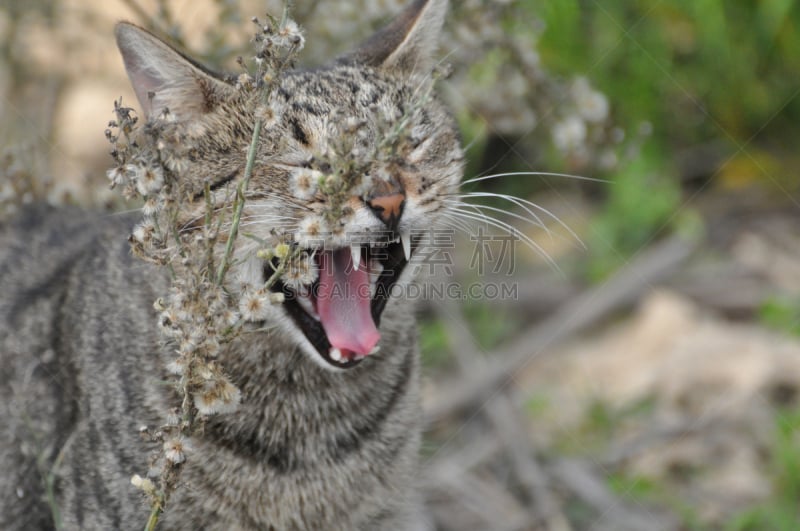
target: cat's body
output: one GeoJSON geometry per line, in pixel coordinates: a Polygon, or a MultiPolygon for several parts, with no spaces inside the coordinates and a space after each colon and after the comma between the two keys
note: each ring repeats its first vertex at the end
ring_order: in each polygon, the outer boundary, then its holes
{"type": "MultiPolygon", "coordinates": [[[[4,336],[0,412],[4,421],[0,463],[3,469],[1,529],[50,529],[50,508],[41,493],[45,478],[35,464],[42,457],[42,473],[57,473],[58,505],[66,529],[127,529],[144,524],[148,510],[140,493],[129,484],[132,473],[145,469],[152,446],[140,441],[138,428],[163,423],[164,404],[176,405],[163,367],[173,354],[164,351],[162,361],[146,355],[159,351],[159,337],[151,332],[158,315],[151,305],[169,283],[158,270],[132,257],[123,235],[132,227],[131,217],[82,217],[78,213],[42,209],[29,211],[20,221],[29,240],[11,242],[2,237],[2,315],[14,332],[4,336]],[[27,266],[34,260],[42,264],[35,271],[27,266]],[[59,467],[52,460],[64,451],[59,467]]],[[[413,321],[406,307],[395,305],[387,309],[381,329],[385,342],[395,347],[375,354],[375,361],[340,374],[305,361],[294,345],[278,336],[245,338],[225,353],[221,361],[246,397],[237,413],[220,416],[209,423],[206,437],[194,440],[189,463],[163,521],[163,529],[263,529],[269,523],[277,529],[344,529],[347,522],[363,522],[362,529],[404,529],[394,518],[414,517],[414,513],[397,516],[397,507],[409,508],[418,441],[417,363],[413,321]]]]}
{"type": "MultiPolygon", "coordinates": [[[[166,367],[176,354],[159,333],[153,300],[169,291],[167,271],[133,258],[126,238],[139,216],[83,214],[77,211],[29,208],[15,222],[0,227],[0,492],[0,529],[49,529],[57,512],[64,529],[132,529],[144,527],[149,509],[142,493],[131,485],[131,475],[146,472],[148,459],[157,444],[141,439],[140,426],[156,430],[179,398],[166,367]]],[[[241,404],[236,412],[209,416],[202,432],[188,440],[179,483],[158,523],[161,529],[425,529],[425,521],[415,482],[419,438],[418,359],[411,302],[393,296],[380,317],[378,352],[341,349],[350,367],[331,370],[332,360],[278,308],[266,320],[268,330],[244,333],[220,351],[218,362],[241,392],[241,404]]],[[[276,160],[285,165],[328,140],[334,129],[325,120],[339,110],[368,119],[377,109],[406,106],[430,67],[431,32],[439,32],[446,1],[417,1],[396,21],[349,58],[319,71],[289,73],[276,93],[284,108],[275,130],[266,129],[261,166],[255,170],[249,190],[269,199],[255,206],[300,216],[323,206],[309,201],[295,212],[297,194],[286,175],[273,168],[276,160]],[[289,143],[274,140],[286,134],[294,137],[289,143]]],[[[192,155],[187,172],[205,183],[221,176],[236,183],[241,173],[255,113],[230,117],[231,109],[247,108],[247,102],[141,30],[125,24],[116,33],[131,78],[149,117],[168,102],[180,128],[185,123],[201,151],[192,155]]],[[[401,233],[432,225],[439,195],[453,192],[461,173],[461,154],[453,122],[435,101],[420,114],[412,132],[420,137],[400,173],[352,202],[355,209],[346,229],[378,228],[390,222],[372,202],[388,207],[398,194],[404,198],[390,224],[401,233]]],[[[365,338],[360,330],[344,330],[321,310],[318,321],[351,341],[365,338]]],[[[246,265],[233,273],[244,283],[254,271],[246,265]]],[[[341,258],[340,250],[318,252],[341,258]]]]}

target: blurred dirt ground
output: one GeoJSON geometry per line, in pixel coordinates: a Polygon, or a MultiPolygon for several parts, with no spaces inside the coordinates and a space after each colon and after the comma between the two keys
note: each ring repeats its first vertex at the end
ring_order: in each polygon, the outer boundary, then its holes
{"type": "Polygon", "coordinates": [[[643,250],[607,282],[581,288],[547,267],[516,278],[533,287],[520,289],[520,300],[510,303],[523,318],[518,334],[488,353],[468,340],[452,338],[471,335],[470,326],[451,304],[440,316],[451,323],[451,355],[460,359],[461,375],[430,380],[425,398],[435,442],[431,464],[433,489],[447,501],[434,505],[441,529],[730,529],[746,509],[770,502],[776,494],[776,439],[789,432],[789,447],[797,451],[796,420],[781,415],[797,409],[800,386],[800,338],[756,321],[764,299],[797,296],[800,273],[800,220],[794,208],[758,210],[757,193],[744,199],[731,198],[729,207],[716,214],[712,208],[704,226],[726,225],[722,231],[708,230],[700,238],[657,242],[643,250]],[[500,431],[510,429],[492,419],[511,415],[513,441],[500,431]],[[521,437],[531,446],[521,458],[514,455],[521,437]],[[724,217],[735,214],[740,221],[727,225],[724,217]],[[445,496],[457,484],[458,495],[445,496]]]}

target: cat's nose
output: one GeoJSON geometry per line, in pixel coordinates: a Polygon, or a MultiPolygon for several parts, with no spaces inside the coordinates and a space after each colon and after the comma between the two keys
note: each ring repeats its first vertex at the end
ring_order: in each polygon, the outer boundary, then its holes
{"type": "Polygon", "coordinates": [[[365,200],[367,205],[378,219],[382,221],[391,232],[396,232],[405,204],[405,194],[401,192],[388,193],[388,194],[373,196],[365,200]]]}

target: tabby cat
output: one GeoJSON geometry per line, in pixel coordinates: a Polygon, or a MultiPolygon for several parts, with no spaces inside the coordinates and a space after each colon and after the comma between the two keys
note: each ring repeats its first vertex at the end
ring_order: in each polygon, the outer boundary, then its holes
{"type": "MultiPolygon", "coordinates": [[[[249,223],[248,231],[267,238],[277,216],[293,220],[293,227],[304,227],[325,208],[324,198],[299,190],[291,172],[338,142],[343,117],[357,117],[368,132],[382,130],[384,122],[414,116],[408,127],[411,146],[388,166],[369,169],[376,178],[347,200],[339,233],[362,235],[360,240],[347,242],[329,233],[313,250],[319,265],[317,296],[300,297],[290,286],[278,284],[287,300],[269,308],[260,331],[242,335],[220,352],[219,362],[242,395],[236,412],[211,416],[202,431],[186,444],[192,450],[181,471],[180,482],[158,524],[160,529],[391,530],[428,529],[416,481],[420,434],[419,363],[411,301],[384,295],[412,281],[412,268],[404,268],[419,243],[408,235],[432,225],[446,211],[444,198],[454,193],[462,176],[463,156],[453,118],[430,91],[435,49],[447,8],[447,0],[418,0],[354,51],[318,69],[284,71],[268,104],[282,111],[264,126],[242,218],[268,221],[249,223]],[[339,299],[325,294],[338,289],[359,292],[359,296],[339,299]],[[371,296],[358,290],[371,283],[385,289],[371,296]],[[370,275],[377,259],[385,273],[370,275]]],[[[53,529],[56,515],[64,529],[142,529],[150,509],[142,493],[131,485],[132,474],[145,471],[152,446],[139,436],[140,426],[159,426],[175,399],[166,365],[174,353],[159,334],[153,301],[170,289],[166,272],[133,257],[127,239],[138,216],[90,214],[74,210],[32,206],[0,230],[0,529],[53,529]]],[[[232,78],[214,75],[149,33],[131,24],[121,22],[116,29],[117,42],[145,117],[151,121],[168,110],[175,126],[195,146],[180,174],[192,186],[210,185],[220,203],[243,177],[248,146],[259,107],[256,94],[244,98],[232,78]]],[[[265,267],[253,256],[239,258],[234,276],[239,285],[264,283],[265,267]]],[[[205,201],[187,198],[186,221],[201,213],[205,201]]],[[[367,148],[381,139],[368,134],[362,138],[367,148]]]]}

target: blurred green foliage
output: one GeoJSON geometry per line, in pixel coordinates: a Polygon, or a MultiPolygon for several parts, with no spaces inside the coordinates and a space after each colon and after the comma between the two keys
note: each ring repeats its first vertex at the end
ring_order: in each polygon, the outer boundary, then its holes
{"type": "Polygon", "coordinates": [[[679,147],[688,146],[722,137],[741,144],[747,141],[778,113],[775,120],[791,127],[800,117],[800,99],[796,98],[800,73],[800,3],[790,0],[771,0],[732,2],[717,0],[624,1],[582,2],[575,0],[524,1],[531,11],[538,14],[546,25],[539,48],[545,62],[550,68],[568,75],[582,72],[611,98],[618,120],[629,127],[645,120],[654,124],[654,140],[668,153],[679,147]]]}
{"type": "MultiPolygon", "coordinates": [[[[475,342],[476,349],[480,352],[489,352],[509,337],[524,324],[523,320],[509,310],[485,302],[469,300],[463,303],[464,317],[470,329],[462,332],[470,334],[470,340],[475,342]]],[[[450,351],[454,346],[450,344],[448,332],[445,326],[440,320],[427,318],[420,321],[420,347],[423,365],[429,369],[440,369],[446,367],[451,360],[450,351]]]]}
{"type": "Polygon", "coordinates": [[[675,227],[681,215],[681,178],[689,178],[680,162],[699,147],[713,146],[718,159],[700,175],[700,189],[711,179],[723,185],[739,186],[756,182],[791,190],[798,186],[791,170],[797,160],[794,146],[800,114],[800,2],[781,0],[726,2],[714,0],[627,1],[523,0],[522,6],[545,23],[538,48],[547,68],[566,77],[584,75],[609,97],[615,122],[631,137],[644,123],[653,133],[638,152],[621,156],[619,169],[606,176],[614,182],[606,188],[607,206],[593,223],[594,233],[588,237],[590,253],[589,277],[597,280],[608,274],[646,242],[675,227]]]}
{"type": "Polygon", "coordinates": [[[797,298],[779,297],[772,297],[764,300],[759,309],[759,318],[762,323],[774,329],[796,336],[800,336],[800,302],[797,298]]]}
{"type": "Polygon", "coordinates": [[[598,213],[592,223],[589,249],[592,259],[587,262],[586,269],[590,280],[598,281],[613,273],[629,256],[658,235],[661,230],[676,226],[672,216],[680,202],[680,191],[674,179],[664,175],[661,157],[644,152],[621,167],[608,186],[608,196],[605,208],[598,213]]]}
{"type": "Polygon", "coordinates": [[[436,319],[424,319],[420,321],[420,348],[423,365],[429,369],[435,369],[445,366],[449,358],[449,344],[447,330],[442,322],[436,319]]]}
{"type": "Polygon", "coordinates": [[[796,531],[800,519],[800,409],[783,411],[776,419],[776,427],[773,446],[770,453],[773,487],[773,495],[768,502],[747,510],[730,522],[727,531],[758,531],[767,529],[778,531],[796,531]]]}

